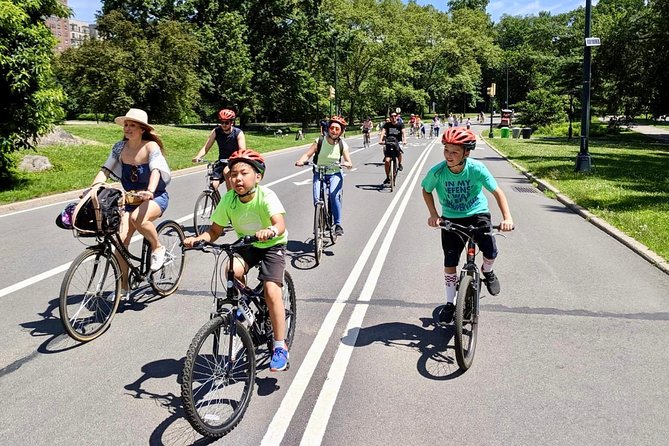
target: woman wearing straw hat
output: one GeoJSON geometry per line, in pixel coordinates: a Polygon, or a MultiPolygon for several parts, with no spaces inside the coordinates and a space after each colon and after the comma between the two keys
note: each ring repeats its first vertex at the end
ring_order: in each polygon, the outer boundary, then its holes
{"type": "MultiPolygon", "coordinates": [[[[115,144],[110,155],[94,179],[93,183],[105,182],[110,177],[119,180],[126,191],[135,190],[142,201],[138,204],[127,204],[120,230],[120,236],[126,246],[128,246],[135,229],[150,243],[152,249],[151,260],[151,270],[158,271],[164,263],[165,247],[160,244],[156,228],[152,222],[162,216],[168,205],[169,198],[166,187],[172,177],[164,155],[164,145],[154,129],[148,122],[147,112],[132,107],[125,116],[115,117],[115,123],[123,127],[124,138],[115,144]]],[[[128,279],[127,275],[128,265],[120,258],[122,273],[122,298],[127,299],[129,295],[128,279]]]]}

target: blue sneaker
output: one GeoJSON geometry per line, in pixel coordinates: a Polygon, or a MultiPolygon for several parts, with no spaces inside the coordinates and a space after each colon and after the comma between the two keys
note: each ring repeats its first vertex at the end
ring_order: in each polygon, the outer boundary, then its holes
{"type": "Polygon", "coordinates": [[[270,364],[270,371],[274,372],[279,371],[287,370],[289,367],[289,355],[288,351],[280,347],[274,348],[274,350],[270,364]]]}

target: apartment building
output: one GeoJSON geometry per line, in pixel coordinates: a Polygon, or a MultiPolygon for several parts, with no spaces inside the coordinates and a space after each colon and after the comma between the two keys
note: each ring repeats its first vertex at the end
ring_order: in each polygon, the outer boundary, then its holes
{"type": "MultiPolygon", "coordinates": [[[[56,52],[61,52],[69,48],[78,48],[86,39],[93,39],[97,38],[97,25],[74,19],[65,19],[52,16],[46,19],[46,24],[58,41],[56,48],[56,52]]],[[[61,3],[67,6],[67,0],[60,0],[61,3]]]]}

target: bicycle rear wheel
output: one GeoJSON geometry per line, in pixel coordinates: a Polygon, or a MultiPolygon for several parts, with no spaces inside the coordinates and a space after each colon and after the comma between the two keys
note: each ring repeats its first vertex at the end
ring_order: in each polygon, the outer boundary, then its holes
{"type": "Polygon", "coordinates": [[[395,157],[391,157],[390,164],[389,174],[390,188],[391,192],[393,192],[395,187],[395,181],[396,169],[395,164],[396,162],[395,157]]]}
{"type": "Polygon", "coordinates": [[[180,224],[170,220],[167,220],[158,225],[157,230],[160,243],[166,248],[165,259],[163,267],[152,274],[151,286],[154,291],[162,296],[167,296],[175,292],[179,285],[183,272],[185,261],[185,253],[183,249],[184,232],[180,224]]]}
{"type": "Polygon", "coordinates": [[[60,291],[59,302],[60,319],[65,330],[69,336],[80,342],[88,342],[100,336],[110,325],[120,302],[121,275],[120,268],[117,261],[111,253],[107,254],[100,248],[87,248],[72,263],[63,280],[60,291]]]}
{"type": "Polygon", "coordinates": [[[196,236],[198,236],[207,231],[212,224],[211,217],[218,203],[218,201],[215,195],[212,191],[206,190],[201,193],[198,197],[195,204],[193,218],[193,225],[196,236]]]}
{"type": "Polygon", "coordinates": [[[182,376],[181,394],[186,417],[193,428],[199,433],[207,437],[218,438],[227,434],[241,421],[249,404],[253,391],[255,376],[255,350],[248,331],[240,322],[236,321],[234,327],[230,324],[229,315],[216,317],[208,321],[198,332],[193,339],[187,353],[182,376]],[[234,332],[231,343],[231,330],[234,332]]]}
{"type": "Polygon", "coordinates": [[[321,202],[317,202],[314,208],[314,223],[313,234],[314,252],[316,265],[319,265],[321,259],[324,246],[324,229],[325,223],[324,212],[323,208],[324,204],[321,202]]]}
{"type": "Polygon", "coordinates": [[[288,350],[293,342],[295,332],[296,324],[297,307],[296,306],[296,294],[293,280],[288,271],[284,271],[284,281],[282,291],[283,300],[286,318],[285,342],[288,350]]]}
{"type": "Polygon", "coordinates": [[[469,275],[464,275],[459,283],[455,311],[455,350],[457,363],[461,369],[466,370],[470,367],[473,361],[476,346],[478,325],[477,312],[475,307],[476,291],[473,277],[469,275]]]}

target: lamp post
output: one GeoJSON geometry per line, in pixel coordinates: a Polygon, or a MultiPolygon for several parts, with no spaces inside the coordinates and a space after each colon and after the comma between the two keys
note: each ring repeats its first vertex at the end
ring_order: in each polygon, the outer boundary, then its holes
{"type": "Polygon", "coordinates": [[[591,0],[586,0],[585,17],[585,36],[583,70],[582,107],[580,144],[579,154],[577,156],[575,168],[575,172],[590,172],[592,161],[588,149],[588,142],[590,119],[590,93],[591,71],[591,48],[588,42],[590,37],[591,17],[591,0]]]}
{"type": "Polygon", "coordinates": [[[337,38],[336,33],[333,33],[333,42],[334,58],[333,56],[334,64],[334,98],[335,110],[335,114],[339,115],[339,105],[337,99],[337,38]]]}
{"type": "Polygon", "coordinates": [[[509,106],[509,77],[508,75],[509,71],[508,62],[506,62],[506,99],[505,106],[508,110],[509,106]]]}

